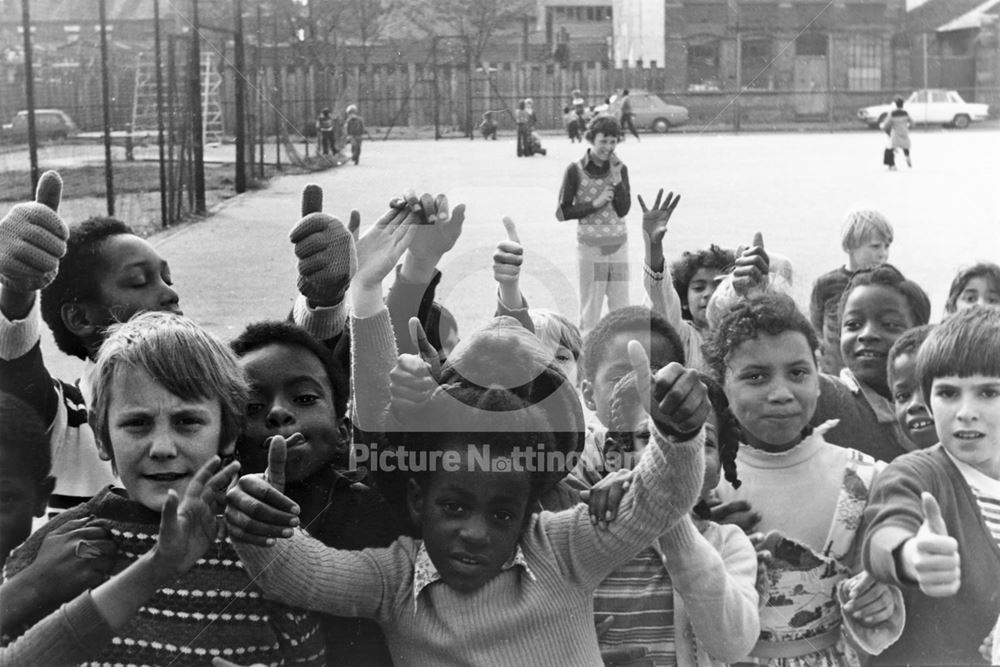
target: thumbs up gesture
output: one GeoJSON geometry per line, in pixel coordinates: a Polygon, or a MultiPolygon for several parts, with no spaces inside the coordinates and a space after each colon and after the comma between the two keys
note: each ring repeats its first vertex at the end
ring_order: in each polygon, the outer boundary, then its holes
{"type": "Polygon", "coordinates": [[[733,274],[733,288],[740,294],[746,294],[750,288],[765,285],[770,268],[770,260],[764,248],[764,242],[762,233],[758,231],[754,236],[752,246],[748,248],[741,246],[737,251],[733,274]]]}
{"type": "Polygon", "coordinates": [[[346,227],[338,218],[322,213],[323,192],[319,185],[311,184],[303,188],[302,203],[302,217],[289,234],[298,262],[298,289],[309,301],[311,306],[334,306],[341,302],[357,269],[358,263],[355,240],[361,216],[353,210],[350,219],[350,227],[346,227]]]}
{"type": "Polygon", "coordinates": [[[441,369],[440,357],[438,352],[428,340],[418,318],[413,317],[408,321],[411,341],[420,354],[400,354],[396,364],[390,372],[390,405],[397,417],[404,417],[415,413],[430,397],[438,386],[441,369]]]}
{"type": "Polygon", "coordinates": [[[46,171],[38,182],[35,201],[15,205],[0,222],[0,284],[11,290],[22,293],[32,293],[45,287],[53,281],[59,268],[59,260],[65,255],[69,229],[56,213],[61,199],[62,181],[56,171],[46,171]]]}
{"type": "Polygon", "coordinates": [[[265,473],[242,476],[227,492],[225,516],[227,529],[233,540],[261,546],[272,546],[278,537],[291,537],[295,526],[299,525],[300,507],[284,494],[287,448],[295,445],[304,438],[301,434],[296,433],[286,440],[283,436],[274,436],[268,440],[268,465],[265,473]]]}
{"type": "Polygon", "coordinates": [[[961,566],[957,540],[949,535],[938,504],[933,495],[924,491],[921,495],[924,520],[916,535],[905,542],[901,554],[904,575],[917,582],[922,592],[931,597],[946,597],[956,594],[961,584],[961,566]]]}
{"type": "Polygon", "coordinates": [[[698,377],[697,372],[686,368],[678,363],[672,362],[652,375],[648,355],[640,342],[633,340],[628,343],[628,354],[631,365],[636,374],[637,388],[644,408],[660,431],[679,440],[689,440],[697,434],[706,420],[711,410],[707,390],[698,377]]]}

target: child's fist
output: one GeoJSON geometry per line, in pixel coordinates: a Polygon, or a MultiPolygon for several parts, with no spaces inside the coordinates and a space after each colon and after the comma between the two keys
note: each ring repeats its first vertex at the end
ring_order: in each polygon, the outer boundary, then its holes
{"type": "Polygon", "coordinates": [[[921,496],[924,521],[916,535],[905,542],[902,551],[904,573],[919,584],[920,590],[930,597],[947,597],[957,593],[961,585],[961,566],[957,540],[949,536],[937,501],[931,493],[924,492],[921,496]]]}
{"type": "MultiPolygon", "coordinates": [[[[290,238],[298,261],[298,290],[315,306],[334,306],[342,301],[357,268],[357,255],[353,235],[339,219],[321,212],[323,192],[319,186],[311,184],[304,187],[302,203],[302,218],[290,232],[290,238]]],[[[352,224],[356,215],[352,211],[352,224]]]]}
{"type": "Polygon", "coordinates": [[[764,284],[770,270],[770,259],[764,248],[764,243],[762,233],[758,232],[754,234],[753,244],[750,248],[741,247],[737,252],[737,257],[734,263],[733,278],[733,285],[738,293],[745,294],[749,288],[764,284]]]}
{"type": "Polygon", "coordinates": [[[0,222],[0,284],[14,291],[28,293],[42,289],[52,282],[58,270],[59,261],[65,253],[68,229],[56,212],[61,198],[62,180],[55,171],[46,171],[38,182],[35,201],[15,205],[0,222]]]}
{"type": "Polygon", "coordinates": [[[657,371],[655,377],[651,377],[650,364],[645,350],[638,341],[633,340],[628,342],[628,351],[631,364],[637,375],[637,385],[644,406],[658,429],[663,433],[680,440],[690,439],[698,433],[708,417],[711,409],[707,390],[698,377],[697,372],[686,368],[675,361],[657,371]],[[643,387],[651,387],[648,392],[643,387]]]}
{"type": "Polygon", "coordinates": [[[523,247],[520,242],[514,221],[507,216],[502,219],[508,238],[498,243],[493,256],[494,264],[494,277],[497,283],[509,283],[518,282],[523,261],[523,247]]]}

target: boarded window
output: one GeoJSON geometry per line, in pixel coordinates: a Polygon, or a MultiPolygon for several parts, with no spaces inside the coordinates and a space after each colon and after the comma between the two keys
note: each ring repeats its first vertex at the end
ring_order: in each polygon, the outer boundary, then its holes
{"type": "Polygon", "coordinates": [[[826,34],[818,33],[803,33],[796,38],[795,43],[795,54],[799,56],[827,56],[828,38],[826,34]]]}
{"type": "Polygon", "coordinates": [[[848,90],[880,90],[882,86],[882,37],[877,35],[851,34],[848,43],[848,90]]]}

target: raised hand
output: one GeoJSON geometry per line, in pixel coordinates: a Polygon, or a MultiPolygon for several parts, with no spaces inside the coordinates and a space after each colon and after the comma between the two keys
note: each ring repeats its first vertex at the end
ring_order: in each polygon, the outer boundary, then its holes
{"type": "Polygon", "coordinates": [[[401,416],[413,414],[423,406],[437,387],[441,371],[441,365],[439,353],[428,340],[418,318],[412,316],[408,323],[411,340],[415,348],[419,351],[419,355],[407,354],[400,354],[396,364],[390,372],[390,385],[391,409],[401,416]]]}
{"type": "Polygon", "coordinates": [[[614,188],[609,185],[603,189],[596,199],[592,202],[592,206],[596,209],[600,209],[612,201],[614,193],[614,188]]]}
{"type": "Polygon", "coordinates": [[[422,222],[416,230],[408,250],[417,261],[436,263],[442,256],[453,248],[461,234],[465,218],[465,204],[458,204],[454,210],[450,210],[447,198],[443,193],[435,197],[426,192],[419,198],[411,191],[407,193],[406,201],[413,211],[422,215],[422,222]]]}
{"type": "MultiPolygon", "coordinates": [[[[334,306],[342,301],[358,266],[358,260],[354,237],[351,232],[338,218],[322,213],[323,191],[318,185],[311,184],[304,187],[302,199],[302,218],[291,231],[289,236],[298,260],[298,289],[313,306],[334,306]]],[[[360,215],[352,211],[350,224],[360,223],[360,215]]]]}
{"type": "Polygon", "coordinates": [[[672,191],[663,200],[663,189],[659,189],[652,208],[648,208],[642,197],[638,195],[638,202],[643,212],[642,223],[642,229],[649,244],[662,247],[662,242],[667,230],[667,225],[681,198],[679,194],[675,197],[672,191]]]}
{"type": "Polygon", "coordinates": [[[707,390],[698,377],[697,372],[686,368],[674,361],[657,371],[655,377],[651,376],[650,363],[645,350],[638,341],[632,340],[628,344],[629,359],[636,376],[638,390],[645,410],[661,433],[683,440],[692,438],[698,433],[711,411],[707,390]]]}
{"type": "Polygon", "coordinates": [[[770,268],[770,260],[764,248],[764,242],[762,233],[758,231],[754,235],[752,247],[747,248],[742,246],[737,250],[733,273],[733,287],[740,295],[745,295],[750,288],[765,284],[770,268]]]}
{"type": "Polygon", "coordinates": [[[49,285],[57,274],[60,259],[65,255],[69,229],[56,212],[61,199],[62,181],[56,171],[45,171],[38,182],[35,201],[15,205],[0,222],[0,282],[5,288],[22,293],[32,293],[49,285]]]}
{"type": "Polygon", "coordinates": [[[222,538],[224,525],[219,516],[224,508],[226,491],[237,476],[240,466],[236,460],[221,469],[221,459],[216,455],[202,466],[188,485],[181,501],[173,490],[169,491],[161,513],[159,534],[156,546],[156,557],[161,564],[176,576],[187,572],[216,540],[222,538]]]}
{"type": "Polygon", "coordinates": [[[520,274],[523,261],[523,248],[520,242],[515,223],[510,217],[504,216],[502,220],[506,233],[507,239],[499,241],[493,256],[493,262],[494,278],[499,286],[499,298],[502,305],[509,309],[515,309],[522,308],[524,304],[519,285],[520,274]]]}
{"type": "Polygon", "coordinates": [[[393,269],[413,239],[416,226],[412,218],[413,212],[408,208],[391,208],[359,239],[357,245],[358,269],[354,280],[363,288],[380,287],[383,280],[393,269]]]}
{"type": "Polygon", "coordinates": [[[294,527],[299,525],[299,515],[301,511],[298,505],[283,493],[285,484],[285,468],[288,442],[294,444],[304,436],[296,432],[287,441],[281,436],[274,436],[268,440],[268,465],[265,473],[242,476],[237,483],[228,489],[226,496],[227,503],[225,512],[226,526],[230,536],[233,540],[261,546],[272,546],[278,537],[292,537],[294,527]]]}
{"type": "Polygon", "coordinates": [[[905,542],[902,551],[902,563],[905,575],[917,582],[922,592],[931,597],[947,597],[957,593],[961,585],[961,566],[957,540],[949,535],[936,499],[930,493],[922,492],[921,497],[924,520],[916,535],[905,542]]]}
{"type": "Polygon", "coordinates": [[[616,519],[621,501],[631,484],[632,478],[632,469],[622,469],[605,476],[590,489],[585,490],[580,492],[580,500],[588,504],[591,519],[591,523],[606,529],[609,523],[616,519]]]}

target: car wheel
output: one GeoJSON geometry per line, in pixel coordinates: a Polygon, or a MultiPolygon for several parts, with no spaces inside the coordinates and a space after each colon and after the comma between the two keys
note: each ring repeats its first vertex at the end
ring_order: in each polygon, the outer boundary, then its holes
{"type": "Polygon", "coordinates": [[[954,126],[959,129],[964,129],[968,127],[970,123],[970,119],[968,115],[960,114],[955,117],[953,121],[954,126]]]}
{"type": "Polygon", "coordinates": [[[652,128],[655,132],[660,133],[667,133],[671,125],[667,119],[661,117],[654,120],[652,124],[652,128]]]}

